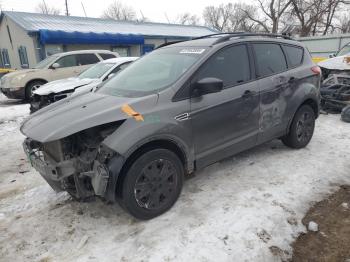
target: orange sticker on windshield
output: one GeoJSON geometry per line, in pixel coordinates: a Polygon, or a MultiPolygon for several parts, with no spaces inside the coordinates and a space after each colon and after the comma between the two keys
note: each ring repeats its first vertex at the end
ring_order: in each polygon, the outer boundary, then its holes
{"type": "Polygon", "coordinates": [[[144,121],[144,119],[142,115],[134,110],[127,104],[126,104],[121,107],[121,110],[129,116],[134,117],[136,121],[144,121]]]}

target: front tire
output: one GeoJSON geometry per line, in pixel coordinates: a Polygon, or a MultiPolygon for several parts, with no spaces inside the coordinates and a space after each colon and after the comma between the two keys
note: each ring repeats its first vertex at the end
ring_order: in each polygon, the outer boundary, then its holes
{"type": "Polygon", "coordinates": [[[125,175],[122,186],[121,205],[124,208],[132,215],[137,218],[144,220],[153,218],[162,214],[171,208],[179,197],[182,188],[184,173],[184,168],[182,162],[176,154],[166,149],[153,149],[139,156],[130,166],[125,175]]]}
{"type": "Polygon", "coordinates": [[[25,93],[25,100],[29,101],[32,95],[33,95],[33,91],[34,91],[40,87],[41,86],[45,84],[46,82],[38,80],[36,80],[31,82],[26,86],[25,93]]]}
{"type": "Polygon", "coordinates": [[[313,135],[315,124],[315,114],[313,109],[308,105],[302,105],[296,113],[294,117],[288,134],[282,138],[282,141],[286,146],[297,149],[305,147],[310,141],[313,135]]]}

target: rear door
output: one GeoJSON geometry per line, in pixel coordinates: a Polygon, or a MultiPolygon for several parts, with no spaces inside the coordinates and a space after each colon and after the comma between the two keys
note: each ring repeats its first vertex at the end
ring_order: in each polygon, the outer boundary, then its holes
{"type": "Polygon", "coordinates": [[[257,84],[258,82],[260,93],[260,118],[259,125],[260,131],[259,133],[258,144],[284,134],[286,127],[284,121],[284,117],[287,107],[288,100],[286,99],[290,90],[290,80],[291,76],[288,71],[288,67],[286,57],[279,43],[273,42],[262,42],[260,43],[253,43],[252,46],[255,57],[257,84]]]}
{"type": "Polygon", "coordinates": [[[249,51],[246,44],[240,44],[223,48],[209,58],[194,76],[192,84],[204,78],[211,77],[217,78],[223,80],[224,84],[224,88],[221,92],[203,95],[199,97],[191,98],[191,120],[192,124],[197,167],[205,166],[226,157],[255,145],[258,132],[259,108],[259,92],[258,87],[252,76],[249,51]]]}

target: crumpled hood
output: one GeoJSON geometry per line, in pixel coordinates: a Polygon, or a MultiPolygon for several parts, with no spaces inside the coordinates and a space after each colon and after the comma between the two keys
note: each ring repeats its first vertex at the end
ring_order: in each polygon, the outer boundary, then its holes
{"type": "Polygon", "coordinates": [[[331,70],[350,70],[350,63],[348,63],[346,57],[349,57],[350,55],[344,55],[346,56],[341,56],[332,58],[322,61],[318,63],[318,66],[331,70]]]}
{"type": "Polygon", "coordinates": [[[52,104],[40,110],[32,115],[22,123],[20,130],[24,135],[42,143],[57,140],[86,129],[104,124],[126,119],[130,117],[120,109],[123,105],[127,104],[140,114],[144,114],[153,109],[157,101],[158,95],[156,94],[138,98],[130,98],[111,96],[92,92],[83,95],[67,98],[52,104]]]}
{"type": "Polygon", "coordinates": [[[53,93],[59,93],[65,91],[73,90],[76,88],[87,85],[93,82],[100,82],[99,79],[87,79],[89,78],[84,79],[80,79],[76,77],[73,78],[63,79],[50,82],[42,86],[33,92],[34,94],[39,95],[41,96],[46,95],[53,93]]]}

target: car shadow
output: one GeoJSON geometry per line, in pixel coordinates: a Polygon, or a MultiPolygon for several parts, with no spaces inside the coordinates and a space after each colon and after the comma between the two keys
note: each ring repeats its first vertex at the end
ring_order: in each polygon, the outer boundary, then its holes
{"type": "Polygon", "coordinates": [[[0,96],[0,107],[8,107],[16,105],[26,104],[27,102],[23,100],[19,99],[10,99],[4,98],[0,96]]]}

